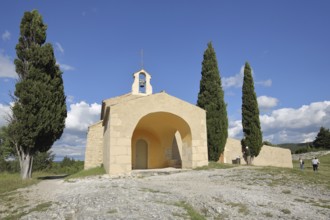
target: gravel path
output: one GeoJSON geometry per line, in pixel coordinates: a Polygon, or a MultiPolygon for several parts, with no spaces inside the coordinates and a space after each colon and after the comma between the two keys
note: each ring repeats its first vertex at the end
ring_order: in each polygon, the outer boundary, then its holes
{"type": "Polygon", "coordinates": [[[213,170],[193,171],[184,171],[177,173],[171,173],[178,170],[164,169],[158,172],[133,173],[131,176],[112,178],[106,175],[75,180],[68,182],[59,179],[45,180],[37,185],[19,190],[26,197],[25,206],[21,209],[30,210],[28,214],[20,219],[163,219],[190,219],[187,209],[191,208],[197,212],[206,219],[324,219],[330,219],[330,191],[321,187],[312,190],[311,186],[302,185],[292,179],[284,173],[275,175],[261,172],[259,168],[242,166],[237,168],[213,170]],[[32,211],[31,207],[51,201],[43,211],[32,211]]]}

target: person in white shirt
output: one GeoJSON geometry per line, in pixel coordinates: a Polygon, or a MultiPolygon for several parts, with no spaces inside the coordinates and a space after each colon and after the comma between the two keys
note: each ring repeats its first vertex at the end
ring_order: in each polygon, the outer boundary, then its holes
{"type": "Polygon", "coordinates": [[[316,156],[312,161],[313,169],[314,172],[318,170],[318,166],[320,163],[318,159],[317,158],[316,156]]]}
{"type": "Polygon", "coordinates": [[[300,168],[302,171],[304,168],[304,162],[302,158],[299,158],[300,168]]]}

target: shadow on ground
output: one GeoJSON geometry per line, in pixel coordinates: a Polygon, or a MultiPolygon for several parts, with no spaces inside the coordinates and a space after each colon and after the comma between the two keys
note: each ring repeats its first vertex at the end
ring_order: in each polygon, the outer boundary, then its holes
{"type": "Polygon", "coordinates": [[[48,176],[38,177],[38,179],[43,180],[59,179],[63,179],[68,176],[70,175],[68,174],[64,174],[62,175],[56,175],[48,176]]]}

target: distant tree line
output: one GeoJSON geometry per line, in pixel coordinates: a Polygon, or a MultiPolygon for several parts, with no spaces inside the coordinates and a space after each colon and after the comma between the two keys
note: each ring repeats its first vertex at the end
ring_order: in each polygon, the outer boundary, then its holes
{"type": "Polygon", "coordinates": [[[302,143],[289,143],[279,144],[276,146],[288,149],[292,150],[291,151],[291,153],[297,154],[309,152],[313,151],[326,150],[330,150],[330,131],[324,127],[321,127],[314,141],[310,142],[302,143]]]}
{"type": "Polygon", "coordinates": [[[330,149],[330,133],[329,129],[327,129],[323,127],[321,127],[319,132],[318,133],[316,138],[313,142],[313,147],[318,148],[330,149]]]}
{"type": "MultiPolygon", "coordinates": [[[[42,171],[49,172],[55,174],[72,174],[77,172],[83,169],[84,162],[65,156],[62,161],[58,162],[54,162],[55,155],[51,150],[46,152],[38,152],[34,155],[32,171],[42,171]]],[[[16,151],[11,147],[7,131],[9,129],[5,126],[0,128],[0,172],[16,173],[20,172],[20,165],[18,157],[16,151]]]]}
{"type": "MultiPolygon", "coordinates": [[[[36,153],[34,157],[34,161],[33,172],[42,171],[53,174],[68,174],[68,175],[76,173],[83,170],[84,165],[84,161],[75,160],[75,159],[65,156],[62,160],[58,162],[54,161],[55,155],[52,151],[47,152],[40,152],[36,153]]],[[[20,167],[18,159],[14,157],[6,158],[2,155],[0,155],[0,172],[15,173],[20,173],[20,167]]]]}

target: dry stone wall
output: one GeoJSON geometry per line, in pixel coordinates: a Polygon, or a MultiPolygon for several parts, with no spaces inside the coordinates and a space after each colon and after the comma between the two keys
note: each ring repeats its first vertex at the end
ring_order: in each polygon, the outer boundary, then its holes
{"type": "MultiPolygon", "coordinates": [[[[258,156],[259,157],[254,158],[252,164],[258,166],[265,166],[284,167],[291,168],[293,167],[292,160],[291,151],[288,149],[286,149],[264,145],[261,150],[258,156]]],[[[241,158],[241,164],[246,164],[244,160],[243,161],[243,156],[241,150],[241,144],[239,140],[228,138],[227,141],[224,152],[221,159],[224,163],[232,164],[237,158],[241,158]]]]}
{"type": "Polygon", "coordinates": [[[84,169],[89,169],[94,167],[101,166],[103,162],[103,132],[102,121],[99,121],[99,122],[89,127],[87,137],[87,141],[85,154],[85,158],[84,169]]]}

